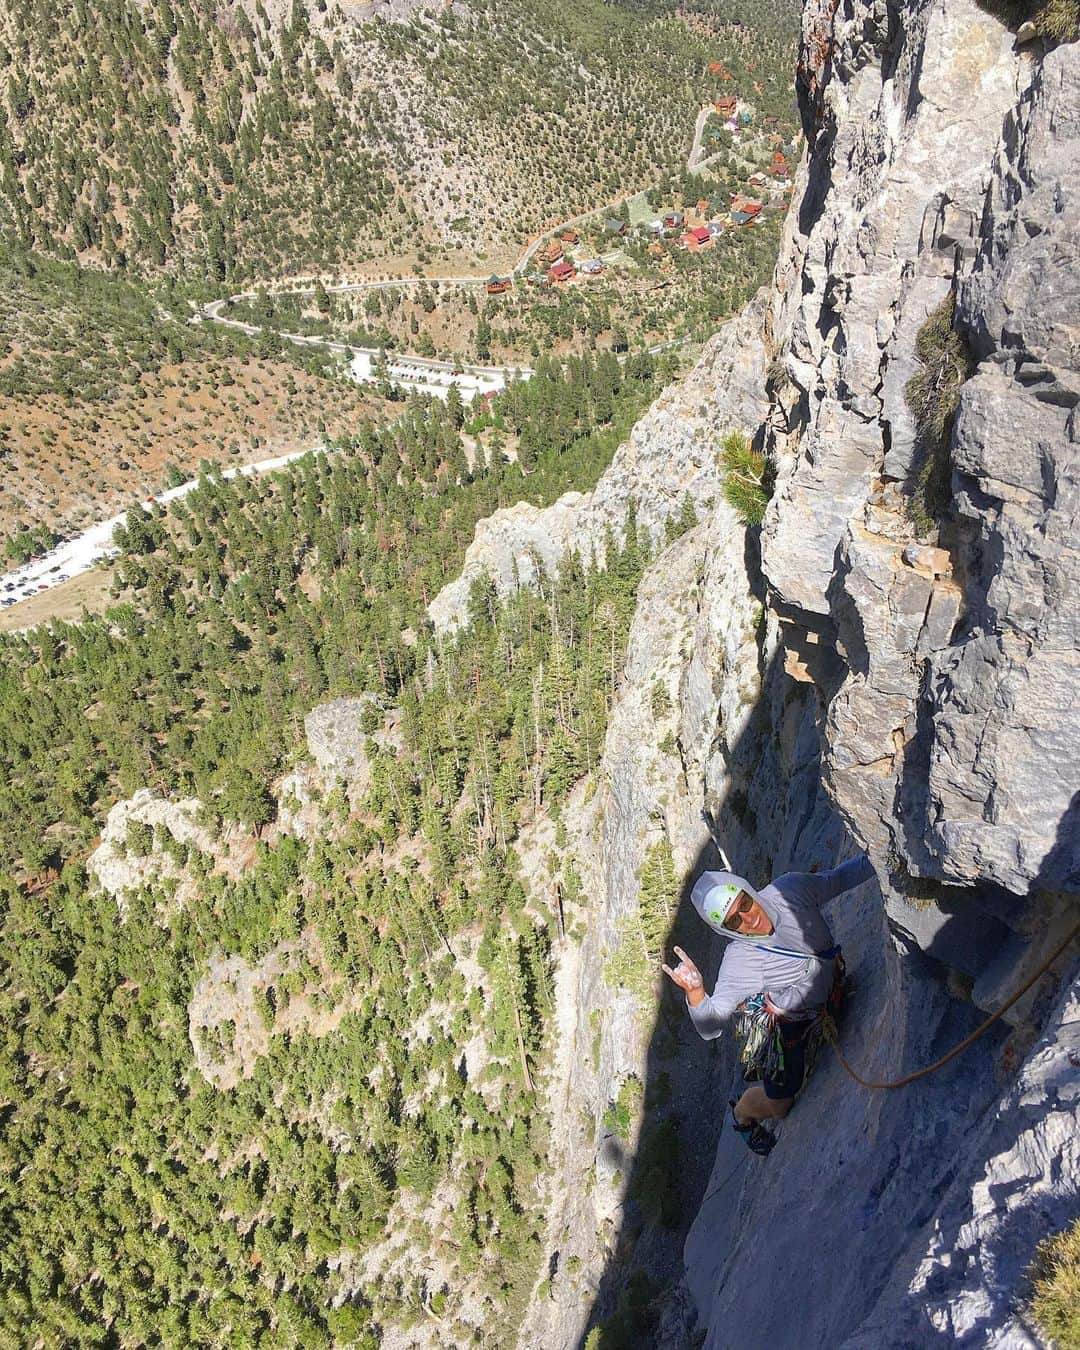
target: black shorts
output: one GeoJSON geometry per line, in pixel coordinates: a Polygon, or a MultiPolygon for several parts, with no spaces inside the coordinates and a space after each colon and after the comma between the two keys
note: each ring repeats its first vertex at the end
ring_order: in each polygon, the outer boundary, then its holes
{"type": "Polygon", "coordinates": [[[793,1098],[803,1085],[806,1069],[806,1048],[811,1023],[781,1027],[784,1049],[784,1068],[775,1076],[765,1075],[761,1083],[769,1100],[781,1100],[793,1098]]]}

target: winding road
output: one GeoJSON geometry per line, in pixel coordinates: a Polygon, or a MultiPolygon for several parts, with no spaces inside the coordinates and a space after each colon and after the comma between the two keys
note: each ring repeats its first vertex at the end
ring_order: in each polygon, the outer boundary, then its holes
{"type": "MultiPolygon", "coordinates": [[[[271,330],[281,339],[300,346],[317,347],[349,357],[349,375],[360,383],[383,376],[395,386],[445,398],[454,385],[466,395],[499,391],[514,379],[527,379],[534,373],[531,367],[476,365],[408,355],[389,355],[380,349],[343,343],[319,336],[271,330]],[[386,361],[382,372],[377,368],[380,361],[386,361]]],[[[0,574],[0,606],[9,607],[86,572],[102,560],[117,554],[112,534],[126,518],[127,510],[98,523],[12,571],[0,574]]],[[[477,286],[486,284],[487,276],[453,276],[449,277],[414,277],[324,285],[327,292],[332,294],[434,285],[477,286]]],[[[254,337],[265,331],[261,326],[227,317],[223,312],[229,304],[258,299],[255,291],[245,291],[195,307],[189,323],[214,323],[254,337]]],[[[511,270],[511,276],[522,276],[543,242],[597,215],[617,210],[636,192],[575,215],[543,232],[526,248],[511,270]]],[[[321,445],[223,471],[224,478],[274,471],[309,453],[326,453],[326,446],[321,445]]],[[[687,168],[703,167],[709,160],[694,163],[712,104],[703,106],[697,117],[687,168]]],[[[196,478],[133,505],[171,502],[185,496],[199,484],[196,478]]],[[[270,295],[315,295],[318,282],[270,289],[270,295]]],[[[688,339],[676,339],[646,349],[653,355],[683,345],[688,339]]],[[[632,353],[626,352],[618,358],[625,361],[632,353]]],[[[609,262],[616,254],[601,255],[609,262]]]]}
{"type": "MultiPolygon", "coordinates": [[[[282,340],[301,346],[317,347],[349,357],[349,376],[361,383],[378,378],[377,363],[386,357],[385,376],[392,385],[445,398],[454,384],[466,395],[499,391],[515,378],[528,378],[533,372],[529,366],[482,366],[407,355],[391,356],[380,349],[338,342],[324,337],[271,330],[282,340]]],[[[242,300],[257,299],[255,292],[244,292],[203,305],[193,317],[193,322],[213,322],[253,337],[265,331],[261,326],[226,317],[221,312],[226,305],[242,300]]],[[[388,288],[405,284],[401,281],[364,283],[327,287],[327,292],[338,292],[388,288]]],[[[314,287],[291,291],[279,291],[274,294],[314,295],[314,287]]],[[[463,279],[439,279],[444,282],[463,284],[463,279]]],[[[464,279],[469,284],[475,284],[476,279],[464,279]]]]}

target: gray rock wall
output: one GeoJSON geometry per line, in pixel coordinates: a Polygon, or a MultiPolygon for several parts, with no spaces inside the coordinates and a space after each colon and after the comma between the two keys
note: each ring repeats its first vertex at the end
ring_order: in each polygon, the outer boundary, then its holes
{"type": "MultiPolygon", "coordinates": [[[[594,491],[517,525],[509,512],[479,530],[462,577],[432,607],[438,628],[460,622],[471,578],[486,569],[502,589],[521,579],[530,546],[589,550],[624,514],[630,498],[656,533],[690,491],[702,523],[659,556],[644,583],[597,794],[568,824],[593,907],[578,964],[576,1016],[562,1019],[573,1047],[555,1106],[549,1234],[552,1280],[525,1320],[521,1346],[578,1347],[588,1326],[611,1317],[635,1269],[666,1285],[655,1345],[685,1346],[704,1331],[706,1347],[1029,1345],[1023,1276],[1036,1241],[1078,1212],[1075,944],[987,1036],[946,1069],[896,1093],[859,1088],[827,1054],[765,1165],[722,1127],[725,1097],[738,1086],[728,1043],[703,1047],[659,992],[614,990],[604,970],[637,906],[638,870],[650,844],[666,835],[686,881],[713,860],[697,812],[712,807],[735,865],[760,881],[784,866],[827,865],[865,846],[880,882],[836,903],[829,915],[857,976],[844,1053],[869,1078],[887,1081],[939,1057],[1039,968],[1076,921],[1080,888],[1076,405],[1080,395],[1077,185],[1080,64],[1076,46],[1026,45],[971,0],[807,0],[798,82],[808,142],[772,291],[722,332],[689,377],[650,410],[594,491]],[[971,365],[948,441],[945,502],[931,520],[910,505],[926,449],[905,397],[922,325],[950,294],[971,365]],[[752,431],[776,464],[777,483],[756,550],[719,501],[716,449],[729,428],[752,431]],[[679,1127],[678,1216],[664,1232],[634,1198],[642,1131],[667,1114],[679,1127]],[[646,1109],[624,1146],[603,1127],[603,1111],[630,1072],[646,1085],[646,1109]],[[654,718],[651,692],[658,680],[674,702],[671,717],[654,718]],[[661,1109],[649,1095],[665,1076],[672,1102],[661,1109]]],[[[684,917],[679,931],[711,976],[718,956],[684,917]]]]}
{"type": "MultiPolygon", "coordinates": [[[[997,1008],[1075,924],[1080,883],[1076,797],[1080,707],[1077,697],[1076,411],[1078,370],[1077,171],[1080,64],[1075,47],[1017,49],[1011,34],[973,4],[808,6],[802,80],[811,142],[777,275],[772,331],[787,371],[765,428],[779,478],[762,533],[762,566],[771,607],[782,617],[791,670],[815,682],[824,708],[822,771],[829,794],[852,834],[870,850],[884,891],[884,952],[865,949],[867,913],[853,931],[839,910],[833,920],[859,958],[860,1012],[877,1023],[851,1030],[850,1058],[884,1080],[935,1057],[977,1014],[947,990],[997,1008]],[[916,528],[907,504],[921,448],[903,390],[916,369],[915,338],[927,316],[953,290],[959,329],[974,357],[950,439],[950,504],[932,530],[916,528]]],[[[713,1348],[731,1344],[731,1327],[754,1328],[778,1345],[1034,1344],[1023,1324],[1023,1273],[1037,1239],[1076,1214],[1076,1183],[1061,1164],[1079,1124],[1075,1094],[1059,1094],[1060,1076],[1074,1074],[1069,1017],[1059,1014],[1020,1082],[995,1109],[997,1091],[1041,1026],[1073,963],[1067,955],[1009,1015],[1018,1028],[1007,1040],[994,1033],[944,1075],[887,1097],[857,1089],[831,1063],[782,1131],[792,1162],[749,1184],[734,1184],[697,1218],[687,1245],[687,1272],[713,1348]],[[806,1267],[793,1288],[806,1317],[776,1312],[755,1287],[749,1232],[769,1233],[771,1259],[806,1267]],[[829,1232],[826,1262],[809,1245],[811,1229],[829,1232]],[[817,1149],[812,1172],[793,1153],[817,1149]],[[789,1224],[792,1193],[801,1219],[789,1224]]],[[[722,1140],[716,1173],[735,1158],[722,1140]]]]}
{"type": "Polygon", "coordinates": [[[1078,864],[1073,798],[1080,715],[1074,696],[1078,618],[1068,599],[1080,575],[1076,549],[1077,271],[1077,63],[1075,47],[1017,49],[1010,32],[973,5],[851,6],[837,13],[830,28],[801,202],[792,210],[790,244],[780,266],[773,326],[791,379],[780,395],[783,430],[770,435],[780,477],[763,532],[763,566],[772,594],[795,623],[820,629],[839,648],[847,666],[839,690],[829,690],[826,771],[833,798],[898,898],[918,891],[911,878],[967,888],[993,883],[1020,897],[1039,887],[1076,889],[1078,864]],[[950,289],[957,294],[957,323],[978,363],[963,390],[952,442],[952,507],[927,549],[904,509],[918,447],[903,388],[916,368],[914,335],[950,289]]]}

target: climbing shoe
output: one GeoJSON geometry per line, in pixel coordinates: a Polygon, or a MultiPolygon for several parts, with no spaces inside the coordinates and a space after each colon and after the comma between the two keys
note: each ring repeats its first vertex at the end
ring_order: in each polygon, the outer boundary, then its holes
{"type": "Polygon", "coordinates": [[[731,1098],[730,1103],[732,1114],[733,1127],[744,1139],[751,1151],[761,1156],[767,1156],[776,1143],[776,1137],[759,1122],[752,1122],[745,1124],[740,1124],[735,1116],[735,1101],[731,1098]]]}

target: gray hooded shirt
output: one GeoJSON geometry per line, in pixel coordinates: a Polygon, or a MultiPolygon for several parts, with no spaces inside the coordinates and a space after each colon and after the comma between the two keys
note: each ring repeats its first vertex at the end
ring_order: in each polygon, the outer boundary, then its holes
{"type": "Polygon", "coordinates": [[[791,872],[778,877],[760,892],[744,887],[764,907],[775,932],[763,937],[728,932],[713,921],[708,899],[718,885],[739,881],[725,873],[705,872],[697,880],[690,895],[696,909],[707,924],[731,940],[722,960],[713,994],[688,1010],[696,1030],[706,1041],[720,1037],[725,1022],[743,1000],[764,992],[777,1012],[795,1015],[813,1011],[825,1005],[833,983],[835,959],[829,952],[835,947],[833,933],[820,911],[821,906],[843,892],[873,878],[874,873],[866,854],[819,874],[791,872]]]}

